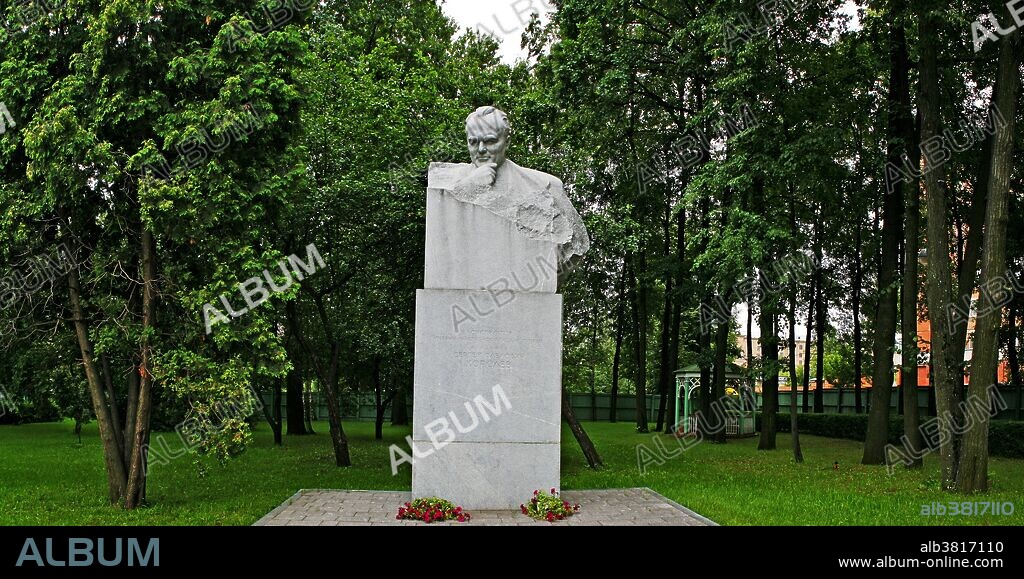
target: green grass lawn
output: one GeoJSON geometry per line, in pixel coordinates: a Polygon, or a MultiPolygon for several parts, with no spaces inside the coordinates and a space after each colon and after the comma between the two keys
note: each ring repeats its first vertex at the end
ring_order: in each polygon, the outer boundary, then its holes
{"type": "MultiPolygon", "coordinates": [[[[96,425],[86,426],[80,446],[69,424],[41,424],[0,428],[0,523],[20,525],[249,525],[302,488],[409,490],[411,468],[404,464],[397,477],[390,476],[388,445],[400,442],[410,429],[386,428],[384,442],[373,441],[372,423],[347,423],[355,468],[334,468],[326,423],[320,423],[315,437],[285,437],[285,447],[274,448],[269,430],[264,424],[257,430],[255,443],[245,455],[224,465],[188,456],[150,468],[149,507],[129,513],[105,505],[106,486],[96,425]]],[[[960,499],[937,490],[937,460],[931,455],[922,471],[887,474],[885,468],[860,466],[861,443],[808,436],[802,438],[806,463],[793,464],[788,449],[789,435],[779,434],[780,451],[757,452],[755,439],[736,440],[724,445],[702,444],[640,475],[635,448],[642,443],[653,449],[652,435],[635,435],[631,424],[585,424],[608,467],[600,472],[590,471],[568,429],[563,431],[563,485],[566,490],[646,486],[720,523],[731,525],[945,525],[1024,524],[1024,460],[993,459],[990,469],[995,490],[971,500],[1015,502],[1014,516],[920,516],[922,503],[960,499]]],[[[175,446],[175,435],[164,435],[171,447],[175,446]]],[[[671,450],[674,439],[662,437],[671,450]]]]}

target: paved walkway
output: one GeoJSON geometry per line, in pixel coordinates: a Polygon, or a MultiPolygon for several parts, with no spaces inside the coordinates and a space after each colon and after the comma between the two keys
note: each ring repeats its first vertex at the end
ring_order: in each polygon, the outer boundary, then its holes
{"type": "MultiPolygon", "coordinates": [[[[580,491],[567,491],[562,495],[565,500],[582,505],[579,513],[563,521],[551,523],[531,519],[517,511],[470,511],[473,519],[467,523],[447,522],[433,525],[543,526],[709,526],[715,523],[646,488],[580,491]]],[[[419,521],[400,521],[395,519],[399,507],[411,500],[410,492],[386,491],[302,490],[254,524],[260,526],[413,526],[427,524],[419,521]]]]}

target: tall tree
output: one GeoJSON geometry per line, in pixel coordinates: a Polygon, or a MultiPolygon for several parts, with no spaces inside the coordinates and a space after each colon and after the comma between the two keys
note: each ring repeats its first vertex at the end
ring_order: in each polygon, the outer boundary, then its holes
{"type": "MultiPolygon", "coordinates": [[[[911,461],[906,466],[910,468],[919,468],[923,462],[918,457],[923,449],[923,442],[920,430],[918,383],[918,369],[920,353],[918,328],[919,310],[918,304],[921,293],[919,276],[920,220],[920,180],[914,179],[906,188],[904,256],[901,307],[902,348],[901,387],[904,412],[904,435],[910,447],[911,461]]],[[[910,156],[920,165],[920,155],[917,153],[910,156]]],[[[920,151],[917,146],[911,146],[909,151],[916,152],[920,151]]],[[[917,139],[910,139],[915,145],[917,139]]]]}
{"type": "Polygon", "coordinates": [[[1008,283],[1005,277],[1007,259],[1006,255],[1010,181],[1013,165],[1017,107],[1020,83],[1019,32],[1014,32],[1000,40],[999,74],[993,101],[1005,122],[996,125],[994,146],[992,152],[991,173],[988,179],[988,201],[986,215],[981,281],[983,303],[995,304],[980,311],[977,318],[967,406],[974,414],[964,438],[956,481],[957,490],[966,493],[988,490],[988,479],[990,386],[998,384],[999,344],[998,335],[1003,316],[1002,297],[1009,294],[1008,283]]]}
{"type": "Polygon", "coordinates": [[[809,389],[812,355],[811,357],[812,339],[812,335],[815,329],[814,322],[816,310],[816,300],[817,294],[815,280],[813,275],[809,283],[808,302],[808,309],[805,340],[804,345],[803,390],[802,388],[802,413],[809,413],[810,409],[809,389]]]}
{"type": "Polygon", "coordinates": [[[862,237],[863,225],[858,218],[856,226],[855,242],[858,248],[854,250],[852,300],[854,362],[855,378],[854,382],[855,396],[855,412],[859,414],[863,413],[862,387],[863,377],[862,373],[863,363],[863,339],[861,317],[861,304],[863,271],[862,262],[862,237]]]}
{"type": "Polygon", "coordinates": [[[637,253],[627,257],[630,271],[630,301],[631,305],[633,334],[632,338],[634,371],[633,378],[635,391],[636,425],[637,432],[644,433],[648,432],[647,401],[647,391],[646,387],[647,375],[647,285],[645,279],[647,274],[645,265],[644,250],[642,246],[637,253]]]}
{"type": "MultiPolygon", "coordinates": [[[[823,250],[819,232],[815,235],[816,241],[814,248],[816,261],[818,265],[815,269],[815,281],[814,286],[817,292],[815,303],[817,309],[816,314],[817,339],[816,368],[815,376],[816,382],[814,396],[813,409],[815,413],[824,413],[824,364],[826,339],[828,327],[827,300],[825,289],[825,272],[823,266],[823,250]]],[[[816,221],[815,228],[821,227],[816,221]]]]}
{"type": "MultiPolygon", "coordinates": [[[[789,286],[788,335],[789,354],[788,358],[789,368],[790,403],[789,408],[790,416],[791,448],[795,462],[800,463],[804,461],[800,443],[797,410],[797,348],[796,327],[799,279],[793,276],[787,280],[789,286]]],[[[790,207],[792,240],[797,241],[797,225],[795,200],[791,200],[790,207]]]]}
{"type": "Polygon", "coordinates": [[[610,395],[609,421],[613,423],[617,422],[617,408],[621,368],[622,350],[626,325],[625,314],[625,308],[626,298],[625,294],[626,266],[624,261],[619,278],[616,304],[615,329],[615,340],[610,395]]]}
{"type": "Polygon", "coordinates": [[[762,287],[760,326],[761,330],[762,364],[763,369],[761,426],[758,450],[774,450],[776,446],[778,402],[778,363],[779,341],[777,329],[776,297],[762,287]]]}
{"type": "Polygon", "coordinates": [[[41,13],[23,28],[0,33],[1,87],[27,116],[18,123],[26,129],[12,150],[4,145],[2,205],[18,208],[3,225],[5,238],[21,246],[66,242],[79,249],[78,267],[68,270],[59,307],[32,315],[56,315],[76,338],[102,441],[110,502],[131,509],[145,502],[150,423],[156,400],[188,399],[195,449],[228,457],[241,452],[251,437],[245,416],[216,417],[216,409],[235,402],[251,407],[250,383],[282,378],[287,366],[271,320],[273,309],[255,310],[233,327],[219,326],[209,338],[202,323],[205,305],[238,288],[238,282],[279,260],[281,251],[260,246],[302,177],[294,145],[299,102],[292,73],[306,51],[297,31],[304,17],[300,12],[279,28],[256,34],[247,13],[258,13],[256,1],[223,2],[215,12],[204,6],[83,2],[41,13]],[[43,232],[36,241],[26,237],[27,228],[43,232]],[[245,211],[211,209],[245,207],[245,211]]]}
{"type": "Polygon", "coordinates": [[[658,390],[659,398],[655,430],[659,432],[664,429],[665,414],[676,361],[671,358],[672,354],[673,317],[675,309],[675,279],[672,268],[667,265],[672,258],[672,203],[668,200],[665,204],[663,222],[663,251],[662,255],[664,266],[663,280],[664,286],[664,296],[661,321],[659,375],[658,390]]]}
{"type": "MultiPolygon", "coordinates": [[[[889,438],[889,416],[893,375],[893,358],[898,312],[899,248],[902,235],[906,184],[890,171],[886,171],[883,207],[882,250],[878,276],[878,294],[874,326],[872,390],[867,433],[862,464],[885,464],[885,447],[889,438]]],[[[899,166],[906,155],[910,130],[910,103],[909,60],[904,23],[905,8],[902,1],[896,0],[889,7],[891,25],[889,46],[890,56],[890,71],[888,101],[887,166],[899,166]]]]}
{"type": "MultiPolygon", "coordinates": [[[[944,488],[952,488],[955,484],[960,453],[960,447],[957,435],[961,422],[962,359],[957,359],[952,333],[945,330],[951,326],[947,306],[954,303],[950,254],[950,235],[946,217],[949,213],[949,197],[941,163],[925,154],[924,182],[927,194],[927,293],[928,314],[933,331],[930,347],[932,386],[935,390],[937,413],[947,419],[939,421],[939,449],[941,468],[941,482],[944,488]]],[[[921,143],[940,138],[942,123],[941,117],[938,60],[938,32],[937,4],[930,2],[922,6],[919,14],[920,62],[919,66],[920,76],[919,107],[921,119],[921,143]]]]}

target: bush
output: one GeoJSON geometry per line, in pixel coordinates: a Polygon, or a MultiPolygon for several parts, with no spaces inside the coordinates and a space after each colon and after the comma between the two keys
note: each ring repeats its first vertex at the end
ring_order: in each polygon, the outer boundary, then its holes
{"type": "Polygon", "coordinates": [[[999,420],[991,422],[989,441],[990,455],[1011,458],[1024,458],[1024,422],[1005,420],[999,420]]]}
{"type": "Polygon", "coordinates": [[[55,422],[61,420],[61,414],[50,398],[48,391],[41,389],[31,391],[29,396],[17,397],[8,393],[9,398],[0,403],[0,425],[13,425],[35,423],[55,422]]]}
{"type": "MultiPolygon", "coordinates": [[[[801,433],[832,438],[862,441],[866,439],[868,414],[798,414],[798,426],[801,433]]],[[[989,445],[991,455],[1008,458],[1024,458],[1024,422],[1004,420],[994,420],[990,422],[989,445]]],[[[902,416],[891,415],[889,419],[889,443],[899,444],[904,428],[902,416]]],[[[788,413],[779,413],[777,417],[777,432],[790,432],[790,418],[788,413]]],[[[756,427],[760,432],[761,412],[756,415],[756,427]]],[[[922,417],[922,424],[930,418],[922,417]]]]}

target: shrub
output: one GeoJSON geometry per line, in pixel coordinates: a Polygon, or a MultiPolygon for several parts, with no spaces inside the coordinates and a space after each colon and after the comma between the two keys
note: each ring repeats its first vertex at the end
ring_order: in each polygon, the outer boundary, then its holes
{"type": "MultiPolygon", "coordinates": [[[[866,439],[868,414],[798,414],[798,427],[801,433],[833,438],[862,441],[866,439]]],[[[994,420],[990,422],[989,447],[991,455],[1008,458],[1024,458],[1024,422],[1005,420],[994,420]]],[[[903,416],[891,415],[889,419],[889,442],[898,445],[903,434],[903,416]]],[[[777,431],[789,433],[790,429],[789,413],[780,413],[777,417],[777,431]]],[[[761,413],[757,413],[757,430],[760,431],[760,423],[761,413]]],[[[921,417],[921,423],[926,422],[931,417],[921,417]]]]}

